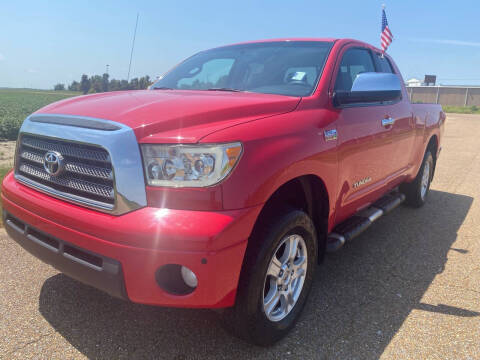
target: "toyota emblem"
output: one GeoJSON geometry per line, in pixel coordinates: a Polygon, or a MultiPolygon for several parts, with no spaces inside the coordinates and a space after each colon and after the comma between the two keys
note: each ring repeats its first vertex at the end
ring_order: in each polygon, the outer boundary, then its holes
{"type": "Polygon", "coordinates": [[[44,168],[48,174],[53,176],[57,176],[63,172],[64,168],[64,160],[63,156],[59,153],[54,151],[49,151],[45,154],[44,159],[44,168]]]}

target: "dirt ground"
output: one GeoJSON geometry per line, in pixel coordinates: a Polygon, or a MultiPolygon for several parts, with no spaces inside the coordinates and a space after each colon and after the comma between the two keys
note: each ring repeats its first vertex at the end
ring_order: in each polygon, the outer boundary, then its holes
{"type": "Polygon", "coordinates": [[[299,322],[289,336],[271,348],[254,347],[230,336],[221,327],[214,312],[205,310],[169,309],[138,305],[122,301],[70,279],[32,257],[0,231],[0,358],[9,359],[153,358],[164,359],[428,359],[480,359],[480,188],[478,184],[480,176],[480,115],[448,115],[442,151],[427,204],[421,209],[401,207],[381,219],[363,234],[337,253],[329,255],[318,270],[312,292],[299,322]]]}
{"type": "Polygon", "coordinates": [[[1,167],[13,166],[13,161],[15,150],[15,146],[16,142],[14,141],[0,141],[0,167],[1,167]]]}

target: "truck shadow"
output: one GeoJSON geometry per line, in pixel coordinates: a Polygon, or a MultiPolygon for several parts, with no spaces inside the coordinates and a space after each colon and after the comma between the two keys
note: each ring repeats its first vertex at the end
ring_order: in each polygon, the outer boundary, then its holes
{"type": "Polygon", "coordinates": [[[437,274],[442,272],[450,249],[462,255],[466,250],[451,247],[457,237],[457,231],[463,222],[473,202],[471,197],[432,190],[427,204],[417,211],[402,206],[380,220],[362,235],[339,252],[328,256],[323,265],[318,268],[317,277],[308,302],[299,323],[288,337],[271,348],[261,348],[248,345],[226,333],[220,325],[215,312],[207,310],[171,309],[139,305],[118,300],[60,274],[49,278],[42,287],[39,303],[40,313],[63,337],[88,358],[164,358],[169,359],[212,358],[271,358],[281,353],[283,357],[302,358],[379,358],[412,310],[436,312],[453,316],[479,316],[479,313],[442,304],[434,305],[422,303],[421,299],[437,274]]]}

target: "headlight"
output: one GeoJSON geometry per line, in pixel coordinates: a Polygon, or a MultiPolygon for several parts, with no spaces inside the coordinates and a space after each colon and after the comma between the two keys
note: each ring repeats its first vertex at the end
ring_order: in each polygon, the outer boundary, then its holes
{"type": "Polygon", "coordinates": [[[181,187],[204,187],[216,184],[226,177],[232,170],[238,161],[242,153],[242,144],[238,143],[207,145],[163,145],[149,144],[141,145],[145,172],[148,184],[152,186],[181,187]]]}

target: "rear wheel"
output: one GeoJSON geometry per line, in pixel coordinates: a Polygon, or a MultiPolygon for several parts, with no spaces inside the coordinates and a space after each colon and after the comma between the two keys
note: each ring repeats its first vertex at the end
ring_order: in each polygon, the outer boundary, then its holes
{"type": "Polygon", "coordinates": [[[435,163],[432,154],[430,150],[426,151],[422,164],[416,177],[413,182],[409,183],[405,183],[400,186],[400,191],[404,193],[406,197],[406,204],[415,207],[420,207],[424,205],[426,201],[430,187],[431,181],[432,180],[435,163]]]}
{"type": "Polygon", "coordinates": [[[224,313],[224,322],[228,330],[247,341],[260,345],[270,345],[282,338],[295,324],[304,306],[311,287],[317,260],[317,246],[315,229],[313,223],[307,214],[298,210],[290,210],[274,220],[259,226],[254,232],[249,244],[239,284],[235,308],[226,309],[224,313]]]}

